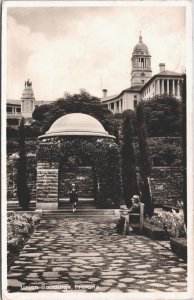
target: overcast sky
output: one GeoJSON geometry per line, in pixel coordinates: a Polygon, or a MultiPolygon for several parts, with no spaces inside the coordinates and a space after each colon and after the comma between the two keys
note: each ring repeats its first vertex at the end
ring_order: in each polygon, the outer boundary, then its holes
{"type": "Polygon", "coordinates": [[[113,95],[130,86],[131,57],[134,46],[138,43],[139,34],[142,30],[143,42],[148,46],[152,59],[152,75],[159,72],[159,63],[164,62],[168,70],[180,72],[185,65],[185,7],[80,7],[26,8],[8,8],[8,26],[7,39],[8,43],[7,68],[7,98],[12,99],[20,99],[24,86],[24,81],[28,79],[32,80],[34,93],[37,100],[53,100],[63,96],[65,92],[75,93],[83,88],[93,95],[101,97],[101,86],[108,89],[108,95],[113,95]]]}

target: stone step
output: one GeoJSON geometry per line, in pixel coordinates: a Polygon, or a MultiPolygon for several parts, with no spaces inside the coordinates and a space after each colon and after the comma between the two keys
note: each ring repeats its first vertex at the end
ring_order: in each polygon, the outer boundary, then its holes
{"type": "Polygon", "coordinates": [[[45,210],[43,211],[43,215],[50,214],[54,215],[59,214],[64,215],[71,214],[76,215],[74,214],[79,215],[77,214],[82,215],[111,215],[109,214],[114,215],[114,211],[112,210],[102,210],[98,209],[100,210],[76,210],[75,214],[74,212],[73,214],[72,210],[45,210]]]}

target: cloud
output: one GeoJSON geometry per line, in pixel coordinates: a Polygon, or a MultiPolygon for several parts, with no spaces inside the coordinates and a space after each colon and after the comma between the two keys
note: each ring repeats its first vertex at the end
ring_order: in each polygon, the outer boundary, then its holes
{"type": "MultiPolygon", "coordinates": [[[[39,10],[23,14],[19,10],[9,16],[8,21],[8,97],[14,99],[20,99],[25,79],[32,80],[36,99],[53,100],[63,95],[65,91],[73,93],[82,88],[95,95],[101,96],[101,77],[102,79],[102,87],[108,89],[110,94],[115,94],[130,86],[131,58],[133,48],[138,41],[139,30],[143,30],[143,41],[147,44],[152,56],[152,64],[153,74],[158,72],[158,64],[165,61],[168,69],[178,72],[185,62],[185,34],[184,13],[180,10],[165,10],[158,16],[150,10],[117,8],[113,9],[76,9],[71,8],[62,12],[55,9],[52,15],[45,13],[42,19],[39,10]],[[175,13],[174,17],[164,22],[167,17],[172,17],[172,13],[175,13]],[[149,21],[152,15],[152,22],[149,21]],[[54,28],[57,29],[54,35],[54,28]]],[[[154,12],[160,12],[158,8],[154,12]]]]}

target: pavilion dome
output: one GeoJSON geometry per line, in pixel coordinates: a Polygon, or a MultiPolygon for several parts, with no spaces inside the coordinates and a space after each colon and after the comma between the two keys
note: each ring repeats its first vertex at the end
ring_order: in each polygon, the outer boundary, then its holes
{"type": "Polygon", "coordinates": [[[42,138],[58,136],[92,136],[109,137],[114,138],[113,136],[109,135],[107,131],[106,132],[103,126],[98,120],[91,116],[83,113],[70,113],[72,114],[67,114],[59,118],[53,123],[48,131],[43,135],[38,138],[42,138]]]}

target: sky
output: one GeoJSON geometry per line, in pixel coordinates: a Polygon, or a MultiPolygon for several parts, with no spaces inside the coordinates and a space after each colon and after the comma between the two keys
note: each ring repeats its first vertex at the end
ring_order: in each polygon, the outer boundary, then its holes
{"type": "Polygon", "coordinates": [[[20,99],[24,88],[24,82],[29,78],[32,82],[33,89],[36,100],[54,100],[63,96],[65,92],[76,93],[81,89],[85,89],[91,94],[98,97],[102,97],[102,89],[106,88],[109,95],[114,95],[119,93],[130,86],[131,72],[131,58],[134,46],[138,43],[140,29],[143,37],[143,42],[147,45],[152,58],[152,75],[159,72],[159,63],[165,63],[168,70],[179,72],[185,67],[185,8],[172,6],[164,7],[153,6],[149,7],[139,7],[135,6],[125,7],[75,7],[12,7],[7,9],[7,99],[20,99]]]}

